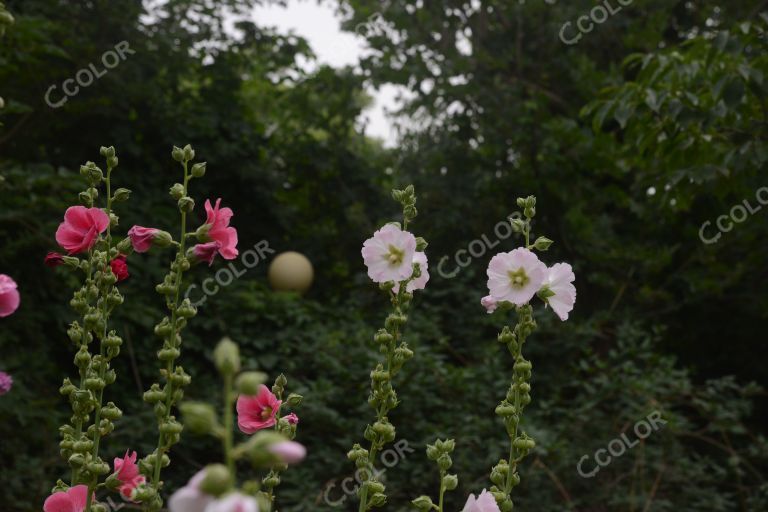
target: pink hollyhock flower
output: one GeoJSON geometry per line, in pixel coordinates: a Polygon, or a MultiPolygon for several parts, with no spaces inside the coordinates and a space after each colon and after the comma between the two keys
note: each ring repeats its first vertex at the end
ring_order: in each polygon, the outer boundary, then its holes
{"type": "MultiPolygon", "coordinates": [[[[425,289],[426,285],[430,278],[428,270],[428,263],[426,254],[423,252],[416,252],[415,251],[412,264],[418,263],[420,268],[420,276],[412,280],[407,284],[406,289],[407,292],[412,293],[416,290],[421,290],[425,289]]],[[[393,289],[394,294],[399,292],[399,283],[396,283],[393,289]]]]}
{"type": "Polygon", "coordinates": [[[56,252],[50,252],[45,256],[44,263],[45,265],[52,268],[63,264],[64,262],[63,257],[60,253],[56,252]]]}
{"type": "Polygon", "coordinates": [[[475,495],[470,495],[462,512],[501,512],[494,497],[490,492],[483,490],[481,494],[476,499],[475,495]]]}
{"type": "Polygon", "coordinates": [[[238,254],[237,246],[238,240],[238,235],[236,229],[229,226],[230,220],[233,215],[232,211],[229,207],[220,208],[221,198],[216,200],[215,206],[211,206],[210,200],[206,200],[205,205],[205,209],[207,213],[207,219],[205,224],[209,226],[207,233],[207,237],[211,240],[219,243],[218,252],[224,259],[231,260],[235,258],[238,254]]]}
{"type": "Polygon", "coordinates": [[[299,418],[295,413],[291,413],[283,417],[289,424],[293,425],[297,425],[299,422],[299,418]]]}
{"type": "Polygon", "coordinates": [[[130,275],[128,271],[127,258],[125,255],[120,254],[112,260],[111,259],[110,265],[112,273],[117,277],[117,281],[118,283],[127,279],[130,275]]]}
{"type": "Polygon", "coordinates": [[[201,244],[196,244],[193,248],[193,254],[196,259],[207,262],[209,266],[212,265],[215,258],[221,247],[221,243],[214,241],[210,242],[201,244]]]}
{"type": "Polygon", "coordinates": [[[87,251],[93,247],[100,233],[106,230],[110,222],[108,215],[99,208],[86,208],[82,206],[73,206],[66,210],[64,220],[57,229],[56,239],[60,246],[67,250],[70,255],[87,251]]]}
{"type": "Polygon", "coordinates": [[[7,394],[11,390],[13,383],[13,378],[8,374],[6,372],[0,371],[0,396],[7,394]]]}
{"type": "Polygon", "coordinates": [[[138,253],[143,253],[148,251],[151,247],[156,235],[161,231],[155,228],[149,228],[135,225],[129,229],[128,233],[133,249],[138,253]]]}
{"type": "Polygon", "coordinates": [[[20,295],[18,291],[16,282],[8,276],[4,274],[0,274],[0,318],[9,316],[16,311],[20,303],[20,295]]]}
{"type": "Polygon", "coordinates": [[[297,463],[304,459],[306,455],[306,448],[300,443],[292,441],[283,441],[272,444],[268,447],[268,451],[279,457],[282,462],[286,464],[292,464],[297,463]]]}
{"type": "Polygon", "coordinates": [[[493,313],[497,309],[498,305],[497,301],[490,295],[481,298],[481,305],[486,308],[488,314],[493,313]]]}
{"type": "Polygon", "coordinates": [[[492,298],[498,302],[507,301],[519,306],[526,304],[539,290],[544,282],[547,268],[532,251],[524,248],[518,248],[510,252],[497,254],[491,260],[487,270],[488,279],[487,284],[492,298]]]}
{"type": "Polygon", "coordinates": [[[238,415],[238,425],[241,431],[247,434],[253,434],[260,430],[274,426],[276,422],[276,416],[282,403],[263,383],[259,388],[259,393],[255,396],[239,396],[237,402],[236,407],[238,415]]]}
{"type": "Polygon", "coordinates": [[[397,283],[409,278],[413,272],[413,263],[416,250],[416,238],[410,232],[404,231],[394,224],[387,224],[374,233],[373,237],[365,241],[361,252],[365,263],[368,269],[368,276],[375,282],[379,283],[393,281],[397,283]]]}
{"type": "Polygon", "coordinates": [[[211,503],[208,507],[205,512],[259,512],[258,504],[255,498],[235,492],[211,503]]]}
{"type": "Polygon", "coordinates": [[[200,485],[205,476],[205,470],[201,470],[183,487],[172,494],[168,501],[168,507],[170,512],[205,512],[208,506],[214,502],[214,497],[204,493],[200,489],[200,485]]]}
{"type": "Polygon", "coordinates": [[[67,491],[61,491],[54,493],[45,500],[44,505],[44,512],[81,512],[85,511],[88,492],[88,487],[85,485],[78,485],[68,489],[67,491]]]}
{"type": "Polygon", "coordinates": [[[123,484],[118,489],[121,495],[126,499],[132,501],[133,491],[141,484],[145,483],[146,480],[144,476],[140,474],[136,463],[137,455],[135,451],[130,454],[127,450],[123,458],[115,458],[113,464],[114,471],[117,475],[117,479],[123,484]]]}
{"type": "Polygon", "coordinates": [[[569,312],[573,309],[576,298],[576,289],[573,283],[575,276],[570,265],[566,263],[558,263],[548,268],[543,288],[554,294],[545,298],[547,304],[551,306],[556,315],[563,321],[568,320],[569,312]]]}

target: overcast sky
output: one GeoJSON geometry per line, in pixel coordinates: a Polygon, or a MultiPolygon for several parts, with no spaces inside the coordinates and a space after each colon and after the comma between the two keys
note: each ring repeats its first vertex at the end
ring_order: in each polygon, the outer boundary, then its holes
{"type": "MultiPolygon", "coordinates": [[[[336,67],[356,64],[365,50],[365,42],[363,38],[341,30],[339,19],[331,6],[326,4],[318,5],[315,0],[288,0],[287,7],[271,6],[257,7],[254,12],[254,19],[257,24],[263,26],[274,26],[284,33],[291,31],[307,40],[320,62],[336,67]]],[[[387,86],[378,91],[372,90],[367,91],[376,99],[374,105],[364,112],[363,116],[367,121],[366,135],[382,138],[388,147],[394,146],[396,141],[395,133],[385,114],[385,109],[392,109],[396,104],[396,88],[387,86]]]]}

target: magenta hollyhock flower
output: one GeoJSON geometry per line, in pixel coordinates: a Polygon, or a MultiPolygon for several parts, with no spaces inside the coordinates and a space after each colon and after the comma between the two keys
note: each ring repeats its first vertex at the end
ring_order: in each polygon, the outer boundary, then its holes
{"type": "Polygon", "coordinates": [[[68,489],[67,491],[61,491],[54,493],[45,500],[44,505],[44,512],[82,512],[85,510],[88,493],[88,487],[85,485],[78,485],[68,489]]]}
{"type": "Polygon", "coordinates": [[[64,262],[63,255],[57,252],[48,252],[44,259],[44,264],[49,267],[53,268],[63,264],[64,262]]]}
{"type": "Polygon", "coordinates": [[[491,493],[485,490],[476,498],[475,495],[470,495],[462,512],[501,512],[495,499],[491,493]]]}
{"type": "Polygon", "coordinates": [[[259,512],[259,508],[258,503],[254,497],[235,492],[227,495],[220,499],[216,500],[209,505],[205,512],[259,512]]]}
{"type": "Polygon", "coordinates": [[[564,321],[568,319],[569,313],[573,309],[576,298],[576,289],[573,283],[575,279],[575,275],[570,264],[565,263],[558,263],[548,268],[544,283],[544,289],[555,294],[546,298],[547,303],[561,320],[564,321]]]}
{"type": "Polygon", "coordinates": [[[517,248],[510,252],[497,254],[491,259],[487,271],[488,280],[487,284],[492,298],[498,302],[507,301],[519,306],[526,304],[540,289],[546,276],[546,265],[539,260],[535,253],[525,248],[517,248]]]}
{"type": "Polygon", "coordinates": [[[252,434],[260,430],[274,426],[276,422],[276,416],[282,403],[263,383],[259,388],[258,394],[254,396],[246,396],[242,395],[238,397],[236,407],[238,415],[238,426],[243,433],[252,434]]]}
{"type": "Polygon", "coordinates": [[[113,472],[116,473],[117,478],[122,484],[118,489],[120,493],[126,500],[133,501],[133,492],[139,485],[145,483],[146,478],[139,473],[139,469],[136,463],[138,453],[126,451],[124,458],[115,458],[113,464],[113,472]]]}
{"type": "Polygon", "coordinates": [[[486,308],[488,314],[493,313],[497,309],[498,305],[497,301],[490,295],[481,298],[481,305],[486,308]]]}
{"type": "Polygon", "coordinates": [[[0,318],[8,316],[12,314],[18,309],[20,302],[20,295],[18,291],[16,282],[10,277],[4,274],[0,274],[0,318]]]}
{"type": "Polygon", "coordinates": [[[277,456],[278,456],[281,461],[286,464],[292,464],[297,463],[304,459],[306,455],[306,448],[300,443],[293,441],[283,441],[272,444],[268,447],[268,451],[277,456]]]}
{"type": "Polygon", "coordinates": [[[221,243],[214,241],[201,244],[196,244],[193,248],[193,254],[196,259],[207,262],[211,266],[215,258],[221,247],[221,243]]]}
{"type": "Polygon", "coordinates": [[[120,254],[112,260],[111,259],[110,265],[112,272],[117,278],[118,283],[127,279],[130,275],[128,270],[127,259],[125,255],[120,254]]]}
{"type": "Polygon", "coordinates": [[[7,394],[11,390],[13,383],[13,378],[8,374],[6,372],[0,371],[0,396],[7,394]]]}
{"type": "Polygon", "coordinates": [[[295,413],[291,413],[283,417],[289,424],[293,425],[297,425],[299,422],[299,418],[295,413]]]}
{"type": "Polygon", "coordinates": [[[60,246],[67,250],[69,255],[85,252],[92,248],[100,234],[106,230],[110,221],[109,216],[99,208],[86,208],[82,206],[73,206],[66,210],[64,220],[57,229],[56,239],[60,246]]]}
{"type": "Polygon", "coordinates": [[[135,225],[129,229],[128,233],[133,249],[138,253],[143,253],[148,251],[151,247],[155,237],[159,232],[161,231],[155,228],[149,228],[135,225]]]}
{"type": "Polygon", "coordinates": [[[374,233],[373,237],[365,241],[361,252],[365,263],[368,269],[368,276],[375,282],[379,283],[393,281],[397,283],[411,277],[413,270],[414,255],[416,251],[416,238],[410,233],[393,224],[387,224],[374,233]]]}
{"type": "Polygon", "coordinates": [[[205,470],[201,470],[190,479],[186,486],[179,489],[171,495],[168,501],[168,507],[170,512],[205,512],[207,508],[215,499],[211,496],[200,491],[200,486],[205,476],[205,470]]]}
{"type": "Polygon", "coordinates": [[[219,243],[218,252],[225,260],[233,260],[238,254],[237,246],[238,240],[238,235],[236,229],[229,226],[230,220],[233,215],[233,211],[229,207],[220,208],[221,198],[216,200],[215,206],[212,207],[210,200],[206,200],[205,205],[205,209],[207,213],[207,219],[205,223],[209,228],[207,232],[207,237],[212,241],[219,243]]]}

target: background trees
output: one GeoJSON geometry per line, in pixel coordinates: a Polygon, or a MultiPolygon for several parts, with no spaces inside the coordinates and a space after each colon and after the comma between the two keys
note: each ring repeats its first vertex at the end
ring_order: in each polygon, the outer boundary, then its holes
{"type": "MultiPolygon", "coordinates": [[[[56,389],[71,356],[63,335],[69,313],[62,299],[73,288],[65,276],[40,266],[65,206],[72,203],[78,165],[95,157],[100,144],[114,144],[121,153],[120,181],[134,192],[131,210],[121,213],[127,224],[172,218],[164,196],[173,179],[170,146],[190,142],[208,163],[207,186],[234,208],[243,248],[266,239],[274,250],[298,249],[310,257],[318,270],[316,284],[305,298],[273,294],[264,285],[262,264],[209,300],[189,337],[188,366],[195,379],[188,393],[200,396],[216,393],[208,355],[215,341],[225,333],[238,340],[256,365],[273,374],[284,370],[306,400],[300,433],[312,456],[288,475],[281,489],[284,510],[330,509],[321,496],[329,483],[331,501],[343,495],[337,486],[353,470],[343,455],[362,429],[372,334],[380,319],[378,291],[367,283],[359,253],[361,242],[396,210],[386,190],[413,181],[419,194],[419,230],[429,241],[431,284],[416,305],[409,332],[417,357],[402,379],[403,404],[395,413],[400,435],[416,450],[388,473],[392,510],[406,510],[408,501],[434,486],[422,446],[439,435],[457,437],[456,468],[463,477],[454,499],[487,485],[487,471],[505,439],[491,414],[508,370],[493,341],[498,320],[487,318],[477,303],[484,290],[484,268],[493,251],[513,249],[517,241],[505,238],[450,278],[436,268],[456,269],[455,253],[484,234],[495,243],[494,226],[513,212],[517,195],[538,195],[540,229],[555,239],[554,255],[575,263],[580,300],[567,325],[546,314],[529,348],[536,368],[530,428],[542,440],[517,489],[522,510],[765,510],[765,393],[749,381],[764,384],[766,294],[764,206],[709,245],[699,238],[700,227],[708,220],[707,240],[719,233],[716,220],[746,199],[756,209],[766,157],[766,22],[760,2],[639,1],[625,7],[570,46],[559,37],[563,24],[591,12],[594,2],[339,2],[350,30],[378,14],[366,34],[371,50],[359,70],[322,68],[307,75],[296,60],[313,55],[305,41],[241,20],[237,36],[224,31],[224,11],[247,13],[255,1],[168,1],[150,16],[136,1],[58,2],[27,0],[6,3],[17,21],[0,42],[0,94],[7,104],[0,112],[0,269],[12,271],[24,295],[22,310],[2,323],[2,366],[16,377],[14,392],[0,400],[1,498],[15,510],[37,510],[59,468],[56,427],[65,411],[56,389]],[[404,85],[413,96],[403,109],[405,137],[392,151],[358,133],[354,122],[366,102],[365,83],[404,85]],[[603,446],[653,410],[662,410],[670,424],[589,480],[576,473],[578,458],[603,446]],[[122,40],[136,53],[57,109],[43,100],[49,87],[74,75],[122,40]]],[[[119,361],[118,400],[131,415],[110,443],[116,454],[141,440],[151,422],[138,393],[153,372],[155,304],[135,300],[118,321],[131,348],[119,361]]],[[[217,449],[188,435],[177,451],[169,485],[179,485],[217,449]]],[[[125,294],[148,298],[166,263],[153,256],[134,267],[125,294]]]]}

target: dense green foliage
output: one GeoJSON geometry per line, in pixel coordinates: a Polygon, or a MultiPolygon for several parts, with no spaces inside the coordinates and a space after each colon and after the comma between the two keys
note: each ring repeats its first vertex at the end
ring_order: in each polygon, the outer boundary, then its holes
{"type": "MultiPolygon", "coordinates": [[[[448,509],[459,510],[467,494],[489,486],[488,473],[508,439],[492,410],[507,387],[511,364],[495,337],[502,320],[481,310],[486,264],[492,253],[517,246],[509,237],[460,269],[454,255],[483,235],[494,245],[494,226],[515,210],[515,196],[537,195],[539,230],[557,241],[550,258],[574,263],[579,294],[571,320],[563,324],[547,311],[537,317],[540,328],[525,347],[534,365],[533,398],[524,422],[539,444],[522,469],[515,502],[521,511],[758,511],[768,509],[765,377],[766,344],[761,326],[768,320],[765,205],[710,245],[700,240],[700,227],[708,220],[707,239],[717,235],[716,219],[746,199],[756,209],[767,154],[768,20],[754,1],[636,0],[570,46],[558,38],[563,24],[591,11],[594,1],[342,1],[347,28],[365,34],[371,47],[359,70],[323,68],[308,75],[297,62],[313,56],[305,41],[247,21],[237,22],[237,37],[224,30],[223,10],[245,14],[257,0],[170,0],[151,17],[132,0],[6,1],[15,19],[0,43],[0,229],[0,270],[19,282],[23,303],[16,315],[0,320],[0,369],[14,374],[14,391],[0,398],[0,508],[12,512],[37,510],[65,466],[58,454],[57,431],[68,409],[56,390],[73,368],[65,329],[72,316],[66,303],[76,284],[67,272],[41,265],[63,211],[77,199],[79,164],[97,159],[100,144],[118,148],[121,164],[114,181],[133,190],[130,208],[119,212],[123,227],[136,223],[171,230],[176,216],[165,194],[176,178],[170,147],[190,143],[209,167],[203,196],[222,197],[234,210],[242,251],[265,239],[275,251],[300,250],[316,265],[316,283],[305,297],[272,293],[265,285],[265,261],[208,300],[186,334],[183,366],[194,376],[188,397],[212,397],[218,388],[209,353],[223,333],[240,342],[246,366],[288,375],[290,389],[305,396],[298,439],[310,448],[308,461],[288,471],[278,492],[282,510],[333,510],[322,501],[327,484],[333,501],[341,497],[340,482],[354,470],[344,455],[373,414],[365,402],[374,353],[372,335],[384,316],[380,291],[367,280],[359,251],[363,240],[398,211],[387,189],[413,182],[420,197],[416,230],[429,241],[431,283],[415,302],[405,338],[417,354],[399,378],[398,394],[404,401],[390,417],[414,452],[386,472],[390,510],[407,510],[410,499],[436,490],[437,478],[423,448],[437,437],[455,437],[459,488],[449,496],[448,509]],[[402,113],[404,135],[399,148],[388,150],[359,132],[355,121],[366,104],[364,82],[400,84],[411,92],[402,113]],[[669,423],[591,478],[580,477],[575,466],[657,409],[669,423]],[[86,67],[123,40],[136,52],[57,109],[45,104],[46,92],[86,67]],[[376,13],[387,23],[359,28],[376,13]]],[[[131,447],[145,454],[154,445],[154,420],[140,393],[155,379],[157,340],[150,334],[163,306],[152,291],[168,264],[159,254],[130,259],[132,278],[121,286],[127,301],[114,320],[128,346],[114,364],[120,376],[111,396],[127,414],[105,446],[109,457],[131,447]]],[[[186,435],[174,449],[167,485],[173,489],[209,460],[219,460],[216,443],[186,435]]],[[[353,511],[350,497],[340,509],[353,511]]]]}

